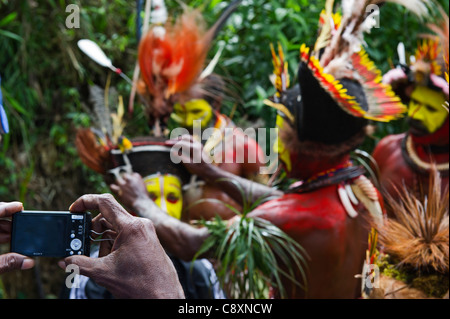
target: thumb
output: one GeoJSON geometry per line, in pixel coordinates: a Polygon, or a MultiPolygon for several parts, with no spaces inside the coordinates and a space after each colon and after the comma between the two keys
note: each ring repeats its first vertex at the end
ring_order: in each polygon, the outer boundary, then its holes
{"type": "Polygon", "coordinates": [[[14,253],[7,253],[9,254],[0,255],[0,274],[2,274],[10,271],[22,269],[29,269],[33,267],[34,265],[34,260],[31,259],[25,256],[14,253]]]}
{"type": "Polygon", "coordinates": [[[94,280],[103,273],[102,268],[103,263],[101,258],[93,258],[81,255],[82,256],[71,256],[66,258],[58,263],[60,267],[67,270],[69,266],[74,265],[79,268],[79,274],[94,279],[94,280]]]}

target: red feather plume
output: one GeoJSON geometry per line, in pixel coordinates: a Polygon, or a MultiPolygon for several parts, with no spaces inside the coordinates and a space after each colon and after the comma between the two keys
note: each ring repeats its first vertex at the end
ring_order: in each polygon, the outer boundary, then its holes
{"type": "Polygon", "coordinates": [[[211,32],[207,31],[205,23],[202,16],[198,10],[192,10],[190,11],[185,11],[182,15],[174,24],[168,23],[165,27],[165,31],[158,27],[152,28],[143,38],[140,44],[139,51],[139,63],[143,80],[148,91],[154,97],[162,94],[165,99],[174,94],[188,90],[195,83],[203,68],[211,43],[212,37],[211,32]]]}
{"type": "Polygon", "coordinates": [[[75,143],[78,153],[83,163],[90,168],[95,171],[102,174],[106,174],[108,164],[110,161],[110,155],[109,148],[98,143],[95,134],[89,129],[81,129],[77,131],[75,143]]]}
{"type": "Polygon", "coordinates": [[[158,118],[164,117],[170,114],[172,106],[170,99],[174,94],[183,94],[177,97],[178,101],[190,99],[194,94],[191,89],[200,82],[200,76],[205,66],[205,62],[213,40],[227,20],[243,0],[234,0],[224,11],[214,25],[209,30],[200,10],[186,7],[184,13],[174,22],[169,22],[163,27],[153,26],[140,42],[138,60],[141,71],[141,79],[138,84],[138,90],[141,95],[152,100],[147,110],[153,117],[158,118]]]}

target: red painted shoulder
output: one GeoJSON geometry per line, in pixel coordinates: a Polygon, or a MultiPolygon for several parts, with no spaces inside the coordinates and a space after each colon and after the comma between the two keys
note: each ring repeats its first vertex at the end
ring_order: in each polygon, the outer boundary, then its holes
{"type": "Polygon", "coordinates": [[[310,193],[304,194],[287,194],[275,200],[270,201],[257,208],[250,216],[260,217],[270,221],[286,232],[293,231],[307,231],[315,229],[328,229],[333,228],[342,223],[346,220],[347,215],[343,207],[337,194],[337,186],[330,186],[310,193]]]}
{"type": "Polygon", "coordinates": [[[402,140],[404,139],[405,135],[406,134],[399,134],[397,135],[390,135],[382,139],[377,145],[373,153],[373,157],[377,160],[377,163],[379,161],[387,155],[385,154],[390,154],[396,150],[400,149],[401,147],[402,140]]]}

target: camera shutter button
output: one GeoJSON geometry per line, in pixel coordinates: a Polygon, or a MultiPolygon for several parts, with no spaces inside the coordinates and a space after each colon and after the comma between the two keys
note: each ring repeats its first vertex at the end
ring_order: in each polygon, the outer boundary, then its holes
{"type": "Polygon", "coordinates": [[[70,246],[74,251],[78,250],[82,247],[82,243],[80,239],[79,239],[76,238],[71,241],[70,246]]]}

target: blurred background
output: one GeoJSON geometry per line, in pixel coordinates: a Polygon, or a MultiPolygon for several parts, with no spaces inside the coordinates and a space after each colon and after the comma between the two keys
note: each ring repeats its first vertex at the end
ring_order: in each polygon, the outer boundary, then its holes
{"type": "MultiPolygon", "coordinates": [[[[131,89],[127,82],[112,72],[98,65],[81,52],[77,46],[77,40],[85,38],[95,41],[118,68],[132,78],[137,58],[138,39],[137,10],[145,1],[117,0],[12,0],[0,0],[0,72],[4,106],[9,120],[10,134],[4,135],[0,144],[0,201],[22,201],[27,210],[67,210],[70,204],[83,194],[109,192],[102,177],[85,167],[78,157],[74,143],[76,128],[91,126],[92,103],[89,92],[91,86],[110,87],[110,107],[117,107],[118,95],[123,96],[126,109],[131,89]],[[72,4],[77,5],[80,10],[79,28],[68,28],[65,23],[72,11],[65,9],[72,4]]],[[[310,46],[315,42],[319,15],[326,0],[245,0],[216,39],[209,58],[214,56],[221,41],[226,45],[216,72],[227,79],[228,86],[239,98],[239,104],[227,100],[221,112],[233,116],[233,121],[242,126],[274,127],[276,112],[263,105],[263,100],[275,92],[268,78],[273,69],[269,44],[280,42],[287,57],[292,84],[295,80],[298,65],[300,44],[305,43],[310,46]]],[[[381,9],[380,27],[366,37],[369,55],[384,73],[398,64],[397,43],[404,42],[408,54],[414,54],[419,34],[429,32],[422,22],[400,6],[389,4],[381,9]]],[[[39,260],[36,269],[20,272],[14,272],[0,276],[0,298],[58,298],[64,283],[65,273],[55,265],[55,260],[39,260]]],[[[137,98],[134,113],[124,116],[127,123],[124,134],[129,137],[149,134],[150,130],[137,98]]],[[[214,23],[229,1],[207,0],[183,0],[190,7],[200,7],[209,25],[214,23]]],[[[406,131],[405,122],[401,120],[393,123],[378,125],[372,137],[368,138],[362,148],[370,153],[378,140],[386,135],[406,131]]],[[[165,1],[170,15],[178,15],[182,10],[177,1],[165,1]]],[[[448,13],[449,1],[438,0],[448,13]]],[[[0,252],[6,252],[10,247],[1,246],[0,252]]]]}

